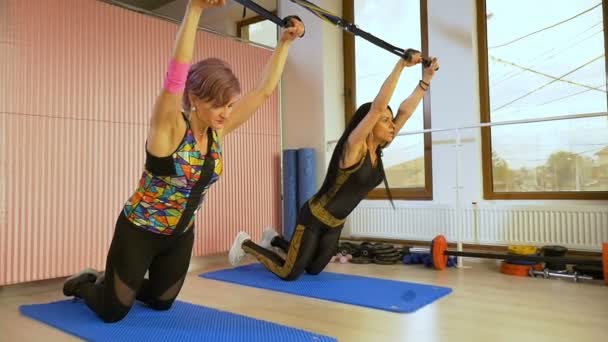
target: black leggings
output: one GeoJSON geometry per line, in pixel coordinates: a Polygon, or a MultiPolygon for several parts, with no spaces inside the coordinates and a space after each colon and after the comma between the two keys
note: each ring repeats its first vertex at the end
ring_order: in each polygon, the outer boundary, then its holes
{"type": "Polygon", "coordinates": [[[336,254],[342,227],[329,227],[320,222],[310,214],[307,204],[300,211],[296,228],[290,242],[280,237],[275,237],[271,244],[282,249],[286,254],[285,259],[273,252],[258,245],[250,240],[245,241],[242,246],[245,252],[252,255],[269,270],[283,280],[295,280],[305,271],[309,274],[316,275],[322,272],[332,258],[336,254]]]}
{"type": "Polygon", "coordinates": [[[194,238],[193,228],[181,234],[173,236],[166,236],[147,231],[134,225],[121,214],[117,221],[113,238],[106,261],[105,278],[102,284],[87,283],[80,285],[78,291],[89,307],[105,322],[117,322],[126,316],[136,299],[157,310],[168,310],[174,301],[182,287],[189,266],[194,238]],[[145,274],[149,269],[149,279],[144,278],[145,274]]]}

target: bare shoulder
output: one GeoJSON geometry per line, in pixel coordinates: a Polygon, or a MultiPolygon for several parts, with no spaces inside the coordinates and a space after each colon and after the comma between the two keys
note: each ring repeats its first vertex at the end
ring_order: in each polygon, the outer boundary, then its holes
{"type": "Polygon", "coordinates": [[[344,149],[341,157],[340,164],[340,168],[348,168],[358,163],[365,154],[365,150],[368,148],[365,142],[362,143],[351,145],[347,143],[344,145],[344,149]]]}
{"type": "Polygon", "coordinates": [[[148,134],[146,148],[149,153],[157,157],[163,157],[171,155],[178,147],[182,140],[187,128],[186,122],[180,113],[181,118],[177,120],[165,121],[161,123],[151,124],[148,134]]]}

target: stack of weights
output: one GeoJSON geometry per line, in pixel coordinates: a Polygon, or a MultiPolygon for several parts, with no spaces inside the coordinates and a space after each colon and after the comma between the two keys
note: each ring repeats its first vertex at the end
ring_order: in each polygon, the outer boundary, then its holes
{"type": "Polygon", "coordinates": [[[581,275],[588,276],[592,277],[594,279],[603,280],[604,278],[603,269],[602,265],[574,265],[572,269],[576,272],[581,275]]]}
{"type": "Polygon", "coordinates": [[[396,264],[402,258],[402,251],[394,246],[389,244],[379,243],[363,242],[358,247],[356,253],[353,254],[352,263],[363,264],[374,263],[384,265],[396,264]]]}
{"type": "Polygon", "coordinates": [[[348,242],[341,242],[338,246],[335,256],[333,256],[330,262],[335,262],[346,263],[353,259],[354,257],[358,256],[359,252],[358,245],[354,243],[348,242]]]}
{"type": "MultiPolygon", "coordinates": [[[[534,270],[542,270],[543,268],[542,264],[540,263],[528,261],[508,261],[504,260],[501,264],[500,272],[504,274],[527,277],[531,268],[534,268],[534,270]]],[[[521,246],[510,245],[508,248],[508,254],[513,255],[535,256],[539,255],[537,247],[531,246],[521,246]]]]}
{"type": "MultiPolygon", "coordinates": [[[[568,250],[566,247],[560,246],[544,246],[542,249],[544,256],[551,257],[561,257],[565,256],[568,250]]],[[[552,272],[563,273],[567,272],[567,264],[551,263],[547,262],[545,265],[545,268],[552,272]]]]}
{"type": "Polygon", "coordinates": [[[374,247],[375,248],[374,253],[373,262],[377,264],[384,265],[389,265],[394,264],[400,261],[402,256],[401,250],[390,244],[383,244],[375,244],[374,247]]]}

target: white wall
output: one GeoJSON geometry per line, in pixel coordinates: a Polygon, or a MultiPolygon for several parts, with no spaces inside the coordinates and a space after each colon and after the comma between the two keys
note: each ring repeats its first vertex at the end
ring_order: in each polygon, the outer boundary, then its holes
{"type": "MultiPolygon", "coordinates": [[[[303,20],[306,26],[305,36],[292,45],[283,76],[281,92],[282,97],[283,149],[315,148],[317,164],[317,188],[322,183],[330,155],[325,153],[326,141],[338,138],[344,128],[343,65],[342,31],[323,22],[301,7],[287,0],[279,0],[278,12],[280,17],[295,14],[303,20]]],[[[341,2],[333,0],[319,0],[314,3],[334,13],[342,13],[341,2]]]]}
{"type": "MultiPolygon", "coordinates": [[[[476,0],[461,0],[457,2],[439,1],[429,0],[428,5],[429,39],[429,54],[440,58],[441,68],[432,81],[431,92],[432,128],[458,127],[480,123],[479,106],[478,66],[476,43],[476,0]]],[[[434,201],[440,203],[454,203],[457,197],[455,192],[456,178],[455,168],[456,162],[455,134],[451,132],[433,134],[433,163],[434,201]]],[[[480,139],[479,130],[462,131],[461,163],[463,171],[460,180],[462,188],[460,201],[467,203],[480,200],[483,192],[482,185],[480,139]]]]}

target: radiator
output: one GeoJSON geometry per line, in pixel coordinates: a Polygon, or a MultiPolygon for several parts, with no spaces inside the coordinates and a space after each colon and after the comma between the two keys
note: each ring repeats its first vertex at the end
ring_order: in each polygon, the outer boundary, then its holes
{"type": "Polygon", "coordinates": [[[494,245],[520,244],[545,245],[560,245],[575,249],[600,251],[602,242],[608,241],[608,208],[597,206],[516,206],[487,204],[464,207],[457,210],[454,206],[442,205],[398,206],[395,211],[390,206],[365,203],[357,208],[350,217],[351,236],[365,238],[379,238],[429,241],[438,234],[442,234],[452,241],[458,241],[459,221],[461,223],[460,241],[467,243],[476,243],[494,245]]]}

